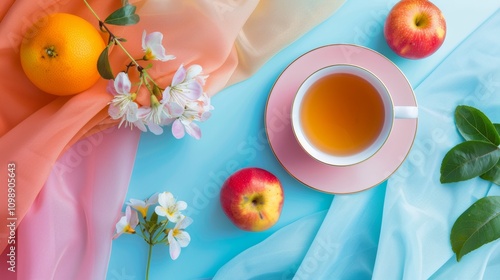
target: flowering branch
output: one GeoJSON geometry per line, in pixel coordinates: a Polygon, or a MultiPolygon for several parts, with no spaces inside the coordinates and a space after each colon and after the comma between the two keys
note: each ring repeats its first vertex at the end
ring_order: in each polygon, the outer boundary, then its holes
{"type": "Polygon", "coordinates": [[[164,62],[175,59],[175,55],[167,54],[162,44],[163,34],[159,32],[148,33],[144,30],[142,37],[142,49],[144,53],[142,57],[136,59],[127,51],[122,42],[126,42],[125,38],[115,36],[107,25],[130,25],[138,23],[140,19],[136,12],[136,7],[125,1],[124,6],[110,14],[103,22],[87,1],[83,0],[87,6],[99,22],[100,29],[108,34],[108,44],[99,57],[97,67],[102,78],[110,80],[106,91],[113,95],[113,99],[109,104],[108,112],[111,118],[119,121],[119,126],[123,125],[137,128],[144,132],[149,131],[157,135],[162,134],[164,125],[172,125],[172,133],[175,138],[182,138],[187,133],[196,139],[201,139],[201,130],[195,122],[203,122],[209,118],[214,107],[210,103],[210,97],[202,90],[208,76],[202,75],[203,68],[199,65],[191,65],[186,69],[182,63],[174,75],[170,85],[162,86],[153,78],[149,75],[148,70],[151,66],[143,67],[138,61],[145,61],[158,60],[164,62]],[[123,71],[118,73],[115,78],[109,62],[109,48],[117,44],[130,60],[123,71]],[[134,89],[127,72],[134,65],[139,73],[139,81],[134,89]],[[141,104],[136,100],[143,85],[149,94],[149,104],[141,104]]]}
{"type": "Polygon", "coordinates": [[[155,194],[146,200],[131,199],[127,204],[125,215],[120,218],[116,225],[116,230],[114,239],[123,234],[136,234],[142,238],[149,245],[146,273],[146,279],[149,279],[149,271],[153,246],[160,244],[168,245],[171,258],[175,261],[179,256],[182,248],[187,247],[191,240],[190,235],[184,230],[194,221],[190,218],[185,216],[180,212],[187,208],[187,203],[183,201],[177,201],[170,192],[164,192],[160,194],[155,194]],[[151,215],[148,216],[148,208],[158,203],[151,215]],[[170,222],[175,224],[173,228],[166,227],[170,222]],[[159,217],[165,217],[166,219],[160,221],[159,217]],[[139,229],[136,231],[137,225],[139,229]]]}

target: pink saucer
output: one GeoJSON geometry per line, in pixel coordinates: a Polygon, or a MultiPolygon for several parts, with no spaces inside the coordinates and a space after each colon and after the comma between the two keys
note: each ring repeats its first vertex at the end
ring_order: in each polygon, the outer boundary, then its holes
{"type": "Polygon", "coordinates": [[[317,48],[299,57],[286,68],[275,83],[268,98],[265,116],[265,125],[271,148],[285,170],[302,183],[314,189],[325,192],[339,194],[359,192],[375,186],[381,183],[397,170],[408,154],[413,144],[417,128],[417,119],[396,119],[391,133],[386,143],[376,155],[365,161],[356,165],[344,167],[331,166],[320,162],[309,156],[300,146],[296,140],[291,127],[291,108],[295,93],[303,81],[312,73],[319,69],[333,64],[346,63],[357,65],[366,68],[378,76],[385,84],[392,96],[394,105],[401,106],[417,106],[415,97],[411,86],[404,75],[395,64],[379,53],[367,48],[354,45],[337,44],[317,48]]]}

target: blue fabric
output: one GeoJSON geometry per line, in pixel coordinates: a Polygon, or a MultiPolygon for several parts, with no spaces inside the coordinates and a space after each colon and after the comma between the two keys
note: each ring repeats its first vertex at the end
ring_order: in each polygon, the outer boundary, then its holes
{"type": "MultiPolygon", "coordinates": [[[[329,211],[293,279],[492,279],[498,279],[500,274],[500,241],[492,242],[467,255],[458,263],[455,258],[449,240],[451,228],[457,217],[474,202],[487,195],[500,195],[500,187],[481,179],[473,179],[466,182],[443,184],[439,182],[439,168],[443,157],[450,148],[462,141],[454,125],[453,113],[456,106],[462,104],[474,106],[482,110],[495,122],[500,122],[500,37],[491,35],[495,33],[500,25],[500,11],[498,11],[451,53],[415,90],[419,104],[419,127],[413,148],[404,163],[388,181],[386,187],[381,186],[359,194],[335,196],[329,211]]],[[[275,252],[274,248],[283,244],[278,242],[267,245],[259,251],[251,249],[253,254],[241,254],[221,269],[214,279],[234,279],[245,274],[245,279],[278,279],[265,274],[267,266],[258,271],[231,270],[231,266],[257,258],[266,258],[266,252],[275,252]]],[[[290,228],[285,231],[279,231],[272,236],[276,240],[282,240],[276,236],[290,238],[290,228]]],[[[291,226],[302,225],[300,221],[291,226]]]]}
{"type": "MultiPolygon", "coordinates": [[[[252,77],[217,94],[212,101],[215,108],[211,119],[202,124],[203,136],[199,141],[188,138],[177,140],[167,134],[160,137],[148,134],[142,136],[127,198],[148,198],[153,192],[170,191],[189,204],[187,213],[195,222],[187,229],[193,240],[176,261],[170,260],[167,246],[154,246],[151,267],[151,279],[293,279],[412,279],[500,279],[500,240],[467,255],[457,264],[451,249],[449,233],[454,220],[476,200],[487,195],[500,194],[500,188],[478,179],[460,183],[443,185],[439,183],[439,166],[444,153],[461,140],[453,124],[453,112],[457,104],[466,104],[478,107],[496,122],[500,122],[500,38],[498,34],[500,16],[498,0],[472,1],[433,0],[447,18],[448,32],[444,45],[430,57],[416,61],[399,58],[387,46],[381,33],[385,17],[397,0],[348,0],[332,17],[277,54],[252,77]],[[266,139],[263,117],[269,91],[283,69],[298,56],[317,47],[335,43],[353,43],[371,48],[390,58],[405,74],[415,90],[420,110],[420,117],[415,144],[403,165],[389,180],[374,188],[357,194],[333,196],[307,188],[287,173],[275,158],[266,139]],[[218,194],[222,182],[238,168],[256,166],[269,170],[279,178],[284,186],[285,198],[282,215],[276,225],[267,231],[255,233],[243,232],[230,223],[220,208],[218,194]]],[[[147,256],[147,245],[137,236],[126,235],[114,240],[107,279],[143,279],[147,256]]]]}
{"type": "Polygon", "coordinates": [[[249,279],[292,279],[305,256],[309,248],[325,217],[326,211],[323,211],[307,216],[283,228],[279,232],[272,235],[262,242],[246,250],[222,267],[214,278],[230,279],[226,277],[239,277],[243,276],[249,279]]]}
{"type": "Polygon", "coordinates": [[[314,215],[302,219],[280,230],[264,241],[242,253],[228,263],[219,270],[214,279],[235,279],[240,276],[249,279],[347,279],[370,279],[373,272],[373,268],[377,251],[384,200],[385,185],[364,192],[350,195],[336,195],[326,216],[314,215]],[[294,254],[294,258],[290,260],[286,270],[276,271],[275,268],[283,266],[283,257],[288,257],[289,251],[282,252],[281,248],[291,248],[295,251],[304,250],[304,245],[308,253],[303,255],[294,254]],[[314,231],[314,235],[310,236],[309,225],[317,223],[322,224],[318,231],[314,231]],[[246,265],[257,261],[261,264],[258,268],[246,265]],[[271,262],[259,262],[271,258],[275,260],[271,262]],[[268,273],[269,269],[273,269],[273,273],[268,273]],[[278,260],[279,266],[275,265],[278,260]],[[356,202],[356,206],[351,204],[356,202]]]}
{"type": "Polygon", "coordinates": [[[500,242],[491,243],[463,258],[461,262],[457,263],[450,246],[449,237],[452,225],[458,216],[474,202],[487,195],[499,195],[500,187],[479,178],[464,182],[443,185],[439,183],[439,168],[443,157],[449,149],[463,140],[457,131],[453,120],[454,110],[457,105],[465,104],[479,108],[494,122],[500,123],[500,37],[491,35],[500,25],[500,11],[498,11],[455,50],[415,89],[420,106],[419,128],[415,144],[406,162],[388,182],[382,227],[382,231],[377,258],[381,260],[375,266],[374,277],[388,277],[392,279],[422,279],[426,278],[445,279],[498,279],[499,275],[491,272],[498,272],[500,263],[494,261],[500,257],[500,242]],[[392,267],[384,266],[390,259],[394,259],[392,267]]]}

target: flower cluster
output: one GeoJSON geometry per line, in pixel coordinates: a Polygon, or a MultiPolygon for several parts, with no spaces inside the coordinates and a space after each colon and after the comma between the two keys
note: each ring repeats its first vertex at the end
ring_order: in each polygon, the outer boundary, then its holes
{"type": "Polygon", "coordinates": [[[190,235],[184,230],[194,221],[190,218],[185,216],[180,212],[187,208],[187,203],[183,201],[177,201],[170,192],[164,192],[159,194],[157,193],[146,200],[131,199],[127,204],[125,215],[120,218],[116,225],[116,231],[114,237],[115,239],[122,234],[138,234],[150,245],[150,251],[153,245],[160,244],[164,244],[168,245],[171,258],[175,261],[179,256],[182,248],[187,247],[191,240],[190,235]],[[154,212],[148,217],[148,208],[156,204],[159,204],[154,208],[154,212]],[[167,228],[169,223],[175,223],[174,227],[167,228]],[[159,220],[159,217],[165,217],[165,220],[159,220]]]}
{"type": "MultiPolygon", "coordinates": [[[[172,134],[178,139],[184,137],[185,132],[196,139],[201,139],[201,131],[195,121],[202,122],[208,119],[211,115],[210,111],[214,109],[207,94],[203,90],[207,76],[202,75],[203,68],[199,65],[191,65],[187,69],[181,64],[173,77],[171,84],[162,89],[147,73],[147,69],[137,66],[140,73],[139,85],[132,90],[132,84],[127,71],[121,72],[114,79],[109,82],[107,90],[115,97],[110,103],[108,112],[111,118],[120,121],[120,125],[135,127],[145,132],[148,130],[157,135],[162,134],[164,125],[172,125],[172,134]],[[150,94],[150,106],[142,106],[135,101],[142,86],[146,87],[150,94]]],[[[148,34],[144,30],[142,38],[142,46],[144,54],[140,60],[151,60],[168,61],[176,58],[172,55],[167,55],[165,49],[162,44],[163,34],[159,32],[155,32],[148,34]]],[[[137,63],[136,59],[129,66],[137,63]]]]}

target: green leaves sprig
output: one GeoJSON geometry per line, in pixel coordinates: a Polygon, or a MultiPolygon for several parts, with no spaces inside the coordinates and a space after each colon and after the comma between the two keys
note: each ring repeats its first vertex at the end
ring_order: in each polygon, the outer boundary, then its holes
{"type": "MultiPolygon", "coordinates": [[[[445,183],[457,182],[479,177],[500,186],[500,124],[493,124],[489,118],[478,109],[468,106],[458,106],[455,111],[455,122],[459,132],[465,140],[451,149],[442,160],[440,182],[445,183]]],[[[500,196],[489,196],[479,200],[466,210],[455,222],[451,230],[450,239],[452,249],[458,261],[466,254],[488,243],[500,238],[500,196]]]]}
{"type": "Polygon", "coordinates": [[[124,6],[118,9],[112,13],[103,21],[99,20],[99,24],[101,31],[109,33],[108,45],[105,48],[101,54],[98,59],[97,66],[98,71],[102,78],[107,79],[114,79],[113,71],[112,71],[109,60],[109,48],[113,45],[119,45],[126,52],[122,46],[120,42],[124,42],[127,40],[115,36],[105,24],[124,26],[133,25],[139,22],[140,18],[135,12],[137,8],[125,2],[124,6]]]}
{"type": "Polygon", "coordinates": [[[133,25],[139,22],[140,18],[139,17],[135,12],[136,11],[136,7],[131,5],[127,3],[122,7],[118,9],[109,15],[104,21],[104,23],[114,25],[125,26],[129,25],[133,25]]]}
{"type": "Polygon", "coordinates": [[[455,111],[455,122],[459,132],[466,141],[455,146],[444,156],[441,166],[441,175],[440,179],[441,183],[447,183],[463,181],[480,176],[485,179],[497,184],[500,179],[499,165],[500,155],[500,133],[500,124],[493,124],[486,115],[476,108],[461,105],[457,107],[455,111]]]}
{"type": "Polygon", "coordinates": [[[126,39],[115,36],[111,31],[106,24],[121,26],[125,26],[137,24],[140,20],[139,16],[136,12],[136,6],[130,5],[127,1],[123,1],[123,6],[112,12],[103,22],[89,4],[84,0],[85,3],[89,9],[98,20],[101,31],[108,33],[108,42],[105,48],[100,55],[97,62],[97,68],[99,73],[102,78],[110,80],[115,78],[109,61],[109,49],[114,45],[118,45],[127,55],[134,62],[140,71],[142,67],[136,63],[135,59],[128,53],[121,43],[126,41],[126,39]]]}

